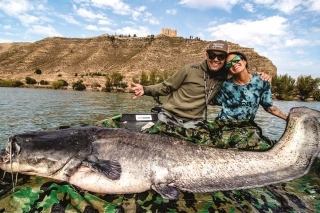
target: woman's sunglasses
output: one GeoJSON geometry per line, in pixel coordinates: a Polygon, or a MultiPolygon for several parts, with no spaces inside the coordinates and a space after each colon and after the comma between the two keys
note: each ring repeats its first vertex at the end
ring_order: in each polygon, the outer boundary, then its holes
{"type": "Polygon", "coordinates": [[[217,57],[218,60],[221,61],[225,60],[226,56],[225,54],[216,54],[212,52],[207,52],[209,59],[215,59],[217,57]]]}
{"type": "Polygon", "coordinates": [[[233,59],[226,63],[225,67],[228,71],[232,66],[232,63],[237,63],[242,60],[242,56],[240,55],[238,55],[233,58],[233,59]]]}

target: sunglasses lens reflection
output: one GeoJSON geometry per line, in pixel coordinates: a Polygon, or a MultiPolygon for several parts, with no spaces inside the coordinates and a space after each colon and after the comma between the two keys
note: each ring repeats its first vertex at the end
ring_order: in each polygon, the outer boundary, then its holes
{"type": "Polygon", "coordinates": [[[225,60],[225,56],[226,55],[222,54],[208,53],[209,60],[210,59],[215,59],[217,57],[218,60],[221,61],[225,60]]]}
{"type": "Polygon", "coordinates": [[[225,67],[228,71],[232,66],[232,63],[239,63],[237,62],[241,61],[242,57],[238,55],[233,58],[233,59],[226,63],[225,67]]]}

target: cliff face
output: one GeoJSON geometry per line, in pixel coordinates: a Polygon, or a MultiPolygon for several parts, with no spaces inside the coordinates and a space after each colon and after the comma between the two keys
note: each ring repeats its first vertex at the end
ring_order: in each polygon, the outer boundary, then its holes
{"type": "MultiPolygon", "coordinates": [[[[44,80],[51,82],[60,79],[66,80],[70,84],[80,79],[88,86],[94,83],[98,83],[103,86],[105,82],[105,77],[101,76],[89,76],[86,74],[93,73],[109,74],[115,71],[119,72],[124,75],[126,81],[131,81],[132,77],[140,78],[141,71],[149,72],[155,70],[158,72],[170,71],[176,71],[188,63],[202,61],[204,58],[205,50],[210,41],[205,41],[189,40],[179,37],[156,36],[155,38],[122,38],[104,35],[91,38],[62,38],[58,37],[48,38],[32,43],[12,43],[8,44],[0,43],[0,79],[15,79],[23,81],[28,76],[37,80],[37,82],[44,80]],[[36,69],[41,69],[42,74],[38,75],[34,73],[36,69]]],[[[230,51],[241,51],[247,55],[250,68],[251,71],[262,71],[274,76],[276,73],[276,67],[266,57],[262,57],[251,48],[242,47],[238,45],[229,42],[230,46],[230,51]]]]}

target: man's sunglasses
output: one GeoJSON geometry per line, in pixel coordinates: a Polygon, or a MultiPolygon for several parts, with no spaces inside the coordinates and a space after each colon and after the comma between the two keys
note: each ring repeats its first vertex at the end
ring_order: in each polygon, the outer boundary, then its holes
{"type": "Polygon", "coordinates": [[[242,60],[242,56],[240,55],[238,55],[233,58],[233,59],[226,63],[225,67],[228,71],[232,66],[232,63],[237,63],[242,60]]]}
{"type": "Polygon", "coordinates": [[[215,59],[217,57],[218,60],[221,61],[225,60],[226,56],[225,54],[216,54],[212,52],[207,52],[209,59],[215,59]]]}

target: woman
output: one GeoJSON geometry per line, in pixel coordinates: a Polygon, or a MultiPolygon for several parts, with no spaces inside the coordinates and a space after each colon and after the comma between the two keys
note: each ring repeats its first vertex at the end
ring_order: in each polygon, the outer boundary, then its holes
{"type": "Polygon", "coordinates": [[[276,116],[285,120],[287,119],[287,115],[273,105],[272,95],[269,82],[261,80],[260,75],[248,73],[248,64],[246,56],[242,53],[238,52],[230,52],[226,58],[226,63],[225,67],[232,76],[222,84],[222,88],[212,100],[213,104],[221,105],[222,109],[218,114],[216,121],[219,125],[219,139],[216,140],[216,147],[229,148],[261,150],[266,150],[271,148],[274,144],[274,143],[262,135],[261,130],[253,121],[260,104],[264,109],[264,110],[276,116]]]}

